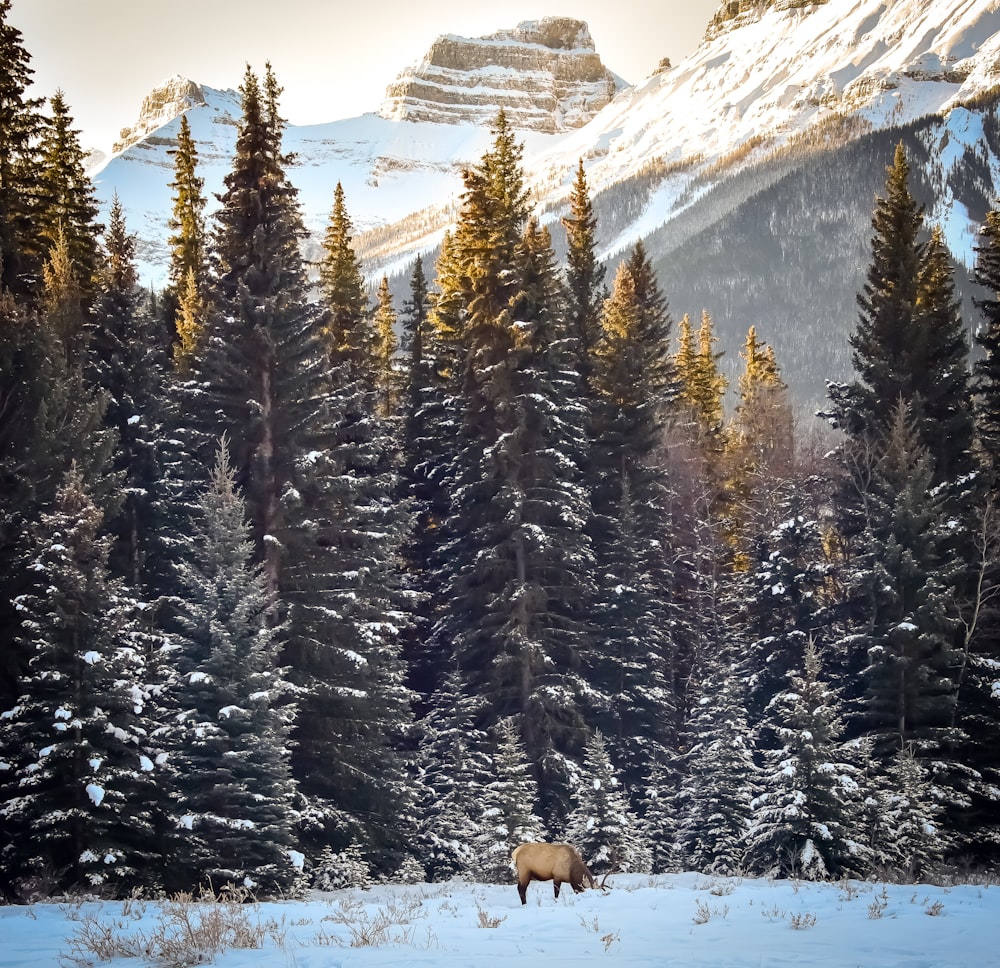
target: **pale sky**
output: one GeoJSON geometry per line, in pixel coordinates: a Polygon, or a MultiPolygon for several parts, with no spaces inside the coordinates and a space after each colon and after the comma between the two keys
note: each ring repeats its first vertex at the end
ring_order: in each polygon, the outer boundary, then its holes
{"type": "Polygon", "coordinates": [[[14,0],[7,21],[20,30],[35,73],[33,95],[46,97],[62,89],[85,148],[109,148],[122,127],[134,123],[144,95],[174,73],[215,88],[237,88],[247,63],[260,74],[269,59],[284,90],[281,103],[285,117],[294,124],[328,122],[378,110],[386,87],[402,69],[420,60],[438,34],[448,33],[476,37],[547,16],[570,16],[586,21],[604,64],[632,84],[648,76],[664,56],[676,63],[695,49],[721,0],[506,0],[499,4],[470,0],[222,0],[14,0]]]}

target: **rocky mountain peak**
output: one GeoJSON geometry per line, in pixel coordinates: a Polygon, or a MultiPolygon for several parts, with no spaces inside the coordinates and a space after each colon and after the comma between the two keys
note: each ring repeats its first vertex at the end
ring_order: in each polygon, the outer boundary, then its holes
{"type": "Polygon", "coordinates": [[[182,114],[191,107],[204,105],[206,101],[204,92],[200,85],[180,75],[175,75],[153,89],[144,99],[141,106],[138,120],[131,126],[122,128],[118,139],[113,146],[113,153],[118,153],[145,139],[153,132],[182,114]]]}
{"type": "Polygon", "coordinates": [[[437,38],[421,62],[402,72],[388,88],[380,113],[385,119],[449,123],[489,123],[502,106],[511,124],[520,129],[554,133],[584,126],[625,84],[603,65],[585,22],[568,17],[548,17],[475,39],[446,34],[437,38]]]}
{"type": "Polygon", "coordinates": [[[765,12],[771,9],[782,10],[803,9],[826,4],[829,0],[724,0],[708,25],[705,39],[709,41],[732,30],[748,24],[757,22],[765,12]]]}

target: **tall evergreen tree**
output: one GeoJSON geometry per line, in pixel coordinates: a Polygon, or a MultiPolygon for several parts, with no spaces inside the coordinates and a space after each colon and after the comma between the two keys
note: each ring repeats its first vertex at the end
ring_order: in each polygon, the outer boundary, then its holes
{"type": "Polygon", "coordinates": [[[439,364],[450,353],[452,389],[461,420],[445,479],[451,502],[442,549],[450,559],[439,589],[434,645],[454,656],[466,694],[488,697],[479,710],[478,728],[489,729],[502,718],[513,717],[535,765],[546,815],[563,816],[568,806],[570,760],[579,755],[584,734],[579,705],[581,636],[585,634],[583,602],[591,579],[587,565],[589,550],[582,532],[587,496],[580,486],[583,409],[574,402],[575,372],[549,234],[527,219],[520,148],[501,112],[495,125],[493,146],[465,176],[466,188],[460,222],[442,257],[434,319],[439,364]]]}
{"type": "Polygon", "coordinates": [[[85,156],[63,92],[58,92],[50,98],[51,118],[46,119],[40,142],[40,159],[34,197],[36,237],[43,244],[46,255],[53,248],[62,232],[85,302],[89,301],[95,290],[100,259],[99,237],[103,227],[97,222],[98,209],[95,190],[85,170],[85,156]]]}
{"type": "Polygon", "coordinates": [[[118,891],[156,883],[164,798],[156,793],[155,763],[147,753],[150,723],[144,714],[146,698],[142,651],[135,649],[130,633],[131,604],[108,572],[109,539],[100,534],[102,513],[89,494],[80,469],[72,465],[57,493],[53,507],[34,523],[26,550],[35,585],[17,601],[24,647],[31,658],[16,704],[0,717],[1,815],[9,837],[0,853],[5,883],[26,885],[39,876],[50,876],[56,889],[93,889],[109,883],[118,891]]]}
{"type": "Polygon", "coordinates": [[[164,308],[171,320],[174,331],[173,343],[175,360],[180,370],[186,370],[199,342],[200,332],[204,325],[204,297],[207,280],[207,267],[204,180],[197,172],[198,154],[186,114],[181,114],[176,147],[168,152],[174,156],[174,178],[169,187],[173,190],[173,209],[168,225],[172,233],[168,240],[170,259],[168,273],[169,285],[164,308]]]}
{"type": "Polygon", "coordinates": [[[581,379],[586,387],[590,372],[591,356],[599,339],[601,306],[606,294],[603,290],[605,268],[596,258],[596,238],[597,222],[590,196],[582,159],[580,158],[570,200],[570,215],[563,220],[567,241],[567,264],[566,268],[567,312],[577,342],[581,379]]]}
{"type": "MultiPolygon", "coordinates": [[[[375,339],[369,317],[364,283],[360,263],[355,254],[352,243],[353,226],[346,207],[345,194],[339,181],[334,192],[334,201],[323,243],[324,254],[319,265],[320,286],[329,317],[327,327],[329,352],[333,361],[348,360],[356,367],[371,363],[371,346],[375,339]]],[[[363,378],[370,382],[375,376],[368,372],[363,378]]]]}
{"type": "Polygon", "coordinates": [[[377,406],[379,415],[385,418],[394,417],[397,412],[401,381],[396,356],[398,342],[395,331],[397,315],[393,306],[392,296],[387,277],[383,276],[377,292],[377,303],[373,320],[374,333],[376,342],[375,355],[375,374],[378,397],[377,406]]]}
{"type": "Polygon", "coordinates": [[[751,825],[746,838],[746,860],[752,870],[816,879],[855,874],[864,869],[863,847],[856,838],[855,826],[859,789],[857,769],[844,754],[839,742],[842,726],[837,713],[837,699],[821,677],[820,659],[811,642],[806,649],[802,668],[790,674],[786,691],[776,696],[768,711],[783,745],[768,755],[761,780],[762,792],[753,800],[751,825]]]}
{"type": "Polygon", "coordinates": [[[935,485],[969,473],[972,423],[968,380],[967,345],[947,253],[938,233],[928,243],[920,240],[924,214],[909,190],[909,165],[901,143],[888,170],[885,198],[877,197],[873,218],[872,258],[862,293],[858,296],[859,316],[856,331],[849,337],[857,379],[849,384],[830,384],[831,418],[853,438],[867,433],[872,440],[887,439],[897,404],[902,399],[910,409],[920,440],[934,461],[933,476],[935,485]]]}
{"type": "Polygon", "coordinates": [[[12,0],[0,0],[0,292],[8,291],[21,298],[39,287],[41,263],[34,246],[31,205],[36,177],[37,152],[36,139],[43,125],[42,99],[27,96],[34,72],[30,64],[30,55],[23,45],[21,32],[8,21],[12,0]]]}
{"type": "Polygon", "coordinates": [[[658,464],[658,452],[675,388],[673,366],[669,351],[669,317],[641,248],[618,269],[612,294],[603,306],[601,337],[596,349],[592,382],[595,397],[591,470],[593,514],[590,527],[598,564],[600,596],[596,613],[601,617],[587,673],[594,705],[594,722],[601,730],[627,787],[632,788],[643,777],[645,763],[661,757],[673,723],[673,671],[672,610],[664,594],[669,585],[665,528],[668,493],[664,474],[658,464]]]}
{"type": "Polygon", "coordinates": [[[286,894],[295,886],[296,874],[290,851],[293,846],[295,787],[290,775],[289,734],[292,720],[291,687],[278,663],[280,643],[267,615],[272,605],[260,567],[255,564],[243,499],[239,496],[223,438],[207,491],[203,494],[190,543],[190,557],[180,568],[185,602],[179,619],[181,632],[175,639],[177,675],[171,693],[171,719],[163,737],[175,786],[176,820],[180,829],[171,874],[176,889],[193,890],[196,885],[217,889],[233,883],[266,895],[286,894]]]}
{"type": "Polygon", "coordinates": [[[243,486],[259,561],[286,623],[283,658],[301,695],[293,749],[293,771],[305,800],[301,832],[309,851],[346,847],[353,841],[370,843],[379,864],[405,839],[402,737],[410,718],[397,637],[406,619],[395,562],[398,545],[406,531],[405,509],[393,501],[392,462],[386,439],[373,419],[374,388],[357,373],[371,374],[371,344],[345,328],[341,331],[364,358],[345,353],[332,359],[323,310],[311,304],[299,243],[304,234],[281,146],[282,123],[277,106],[278,88],[269,69],[263,89],[249,68],[243,84],[243,116],[234,162],[217,217],[212,333],[200,368],[215,434],[231,429],[237,481],[243,486]]]}
{"type": "Polygon", "coordinates": [[[984,462],[992,478],[992,488],[996,492],[1000,478],[1000,208],[987,213],[976,248],[977,258],[974,273],[974,280],[983,291],[977,303],[983,322],[977,331],[975,339],[982,353],[974,365],[976,404],[976,428],[984,462]]]}
{"type": "Polygon", "coordinates": [[[106,238],[106,254],[99,281],[99,296],[94,310],[90,357],[91,381],[108,396],[104,423],[117,434],[118,445],[113,466],[122,478],[124,496],[121,510],[107,523],[115,537],[110,564],[114,573],[124,578],[134,589],[149,588],[150,575],[146,559],[150,554],[156,530],[156,507],[160,482],[158,450],[162,394],[158,376],[163,373],[161,342],[154,337],[154,323],[142,306],[134,263],[135,239],[127,231],[120,202],[116,194],[112,202],[106,238]]]}

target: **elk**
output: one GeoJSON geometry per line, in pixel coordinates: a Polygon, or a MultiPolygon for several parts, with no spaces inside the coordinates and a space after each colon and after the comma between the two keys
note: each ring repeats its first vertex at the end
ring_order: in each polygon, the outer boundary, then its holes
{"type": "Polygon", "coordinates": [[[517,870],[517,885],[522,905],[526,904],[526,889],[531,880],[543,881],[552,880],[554,884],[554,897],[558,900],[561,883],[569,883],[576,893],[580,893],[587,887],[598,889],[598,884],[576,849],[568,843],[521,843],[512,853],[512,860],[517,870]]]}

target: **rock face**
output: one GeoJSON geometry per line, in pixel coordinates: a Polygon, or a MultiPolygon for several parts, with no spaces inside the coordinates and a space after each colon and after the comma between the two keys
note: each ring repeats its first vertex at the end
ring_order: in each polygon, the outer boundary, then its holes
{"type": "Polygon", "coordinates": [[[152,90],[143,100],[138,119],[133,126],[121,128],[119,139],[113,146],[113,153],[119,153],[137,143],[190,108],[206,104],[203,89],[194,82],[178,75],[171,78],[152,90]]]}
{"type": "Polygon", "coordinates": [[[583,126],[626,85],[602,64],[585,22],[569,18],[553,17],[520,23],[516,28],[473,39],[450,35],[439,36],[421,62],[403,72],[388,88],[380,113],[385,119],[396,120],[488,124],[502,106],[511,124],[520,129],[556,133],[583,126]]]}

